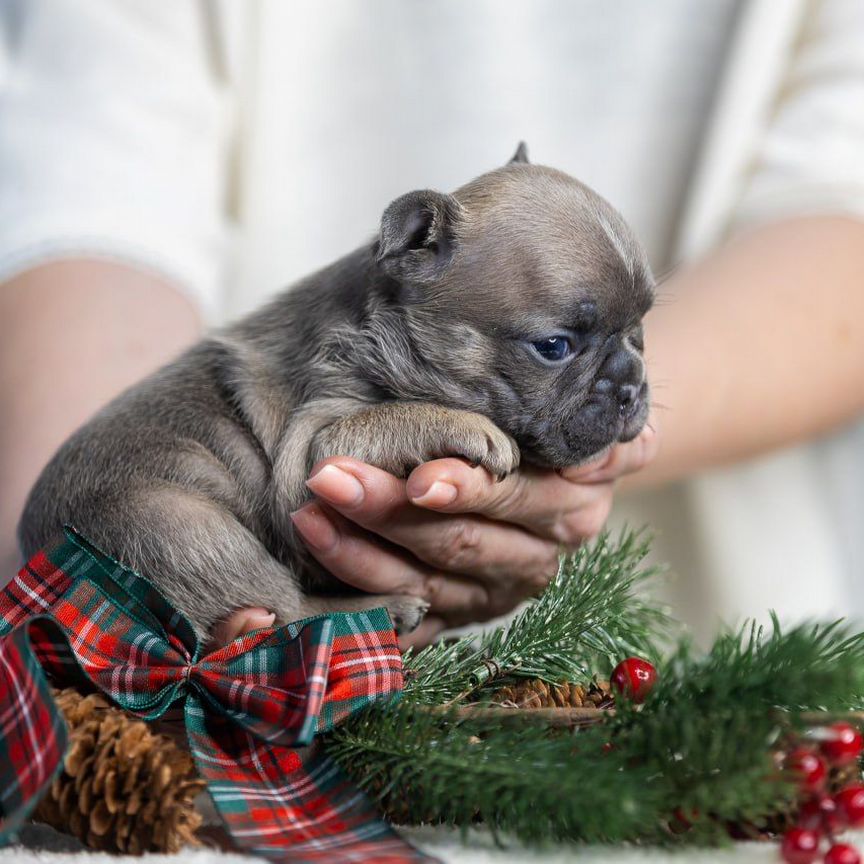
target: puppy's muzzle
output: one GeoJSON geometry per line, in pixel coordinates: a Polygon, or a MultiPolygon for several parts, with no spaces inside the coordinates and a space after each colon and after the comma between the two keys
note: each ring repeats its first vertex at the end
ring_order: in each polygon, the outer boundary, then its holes
{"type": "Polygon", "coordinates": [[[611,401],[620,418],[626,421],[635,415],[640,409],[640,402],[644,397],[647,388],[644,379],[644,365],[640,357],[630,350],[623,346],[611,352],[604,361],[595,379],[591,392],[600,397],[611,401]]]}

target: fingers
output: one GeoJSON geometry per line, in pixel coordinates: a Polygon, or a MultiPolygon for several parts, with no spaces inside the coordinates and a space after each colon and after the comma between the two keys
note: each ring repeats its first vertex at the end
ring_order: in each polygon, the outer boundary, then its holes
{"type": "Polygon", "coordinates": [[[294,524],[314,557],[336,577],[368,593],[408,593],[429,600],[431,613],[417,631],[404,639],[403,644],[425,644],[446,626],[487,619],[509,612],[522,600],[543,590],[557,571],[560,545],[575,546],[601,532],[611,509],[614,480],[645,465],[657,451],[657,435],[648,427],[634,441],[617,446],[593,462],[556,473],[527,468],[497,482],[482,468],[473,468],[460,459],[442,459],[417,467],[406,482],[350,457],[332,457],[315,466],[307,484],[318,500],[293,513],[294,524]]]}
{"type": "Polygon", "coordinates": [[[598,535],[608,517],[612,500],[612,483],[576,483],[551,471],[519,470],[497,484],[485,471],[474,469],[457,459],[442,459],[419,466],[408,478],[407,494],[414,505],[448,513],[472,513],[497,521],[520,526],[538,537],[571,546],[598,535]],[[431,498],[428,490],[435,494],[442,483],[456,488],[456,494],[449,503],[440,503],[442,499],[431,498]]]}
{"type": "Polygon", "coordinates": [[[586,465],[563,469],[561,473],[565,479],[582,483],[602,483],[611,481],[644,468],[656,455],[659,449],[659,438],[655,425],[646,425],[641,432],[633,441],[618,445],[605,454],[602,460],[586,465]]]}
{"type": "Polygon", "coordinates": [[[215,649],[232,641],[236,638],[258,629],[272,626],[275,620],[275,614],[261,607],[251,607],[237,610],[214,626],[212,637],[211,648],[215,649]]]}
{"type": "Polygon", "coordinates": [[[559,473],[528,468],[515,472],[499,483],[494,481],[485,471],[471,467],[460,459],[441,459],[419,466],[407,479],[407,495],[416,506],[444,513],[472,513],[518,525],[539,536],[572,546],[598,535],[605,523],[611,509],[613,480],[646,465],[658,450],[655,430],[646,428],[634,441],[619,445],[589,464],[565,469],[559,473]]]}
{"type": "Polygon", "coordinates": [[[545,584],[557,568],[558,547],[556,541],[535,536],[517,527],[471,515],[434,514],[414,506],[408,501],[404,482],[376,468],[346,457],[337,457],[324,461],[307,482],[310,489],[333,509],[354,523],[409,551],[423,562],[436,570],[476,577],[486,581],[523,581],[531,584],[526,593],[532,593],[545,584]]]}
{"type": "Polygon", "coordinates": [[[415,559],[404,551],[383,542],[317,502],[312,502],[294,513],[291,519],[313,557],[334,576],[344,582],[367,593],[378,594],[404,593],[424,598],[430,602],[430,607],[453,622],[461,618],[469,620],[488,606],[488,593],[484,586],[474,581],[443,574],[415,559]]]}
{"type": "Polygon", "coordinates": [[[560,512],[584,506],[597,496],[593,490],[582,490],[552,471],[518,470],[497,483],[485,470],[473,468],[459,459],[440,459],[420,466],[412,472],[407,481],[407,496],[415,505],[447,513],[476,513],[492,519],[510,522],[542,533],[545,525],[560,512]],[[455,489],[455,493],[444,498],[441,492],[442,487],[455,489]]]}

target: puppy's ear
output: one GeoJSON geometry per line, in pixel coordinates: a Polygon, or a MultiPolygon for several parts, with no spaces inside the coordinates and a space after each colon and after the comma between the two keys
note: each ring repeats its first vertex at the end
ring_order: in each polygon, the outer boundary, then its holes
{"type": "Polygon", "coordinates": [[[515,153],[508,164],[530,164],[528,156],[527,146],[524,141],[520,141],[518,145],[515,153]]]}
{"type": "Polygon", "coordinates": [[[387,274],[397,279],[420,283],[434,280],[446,267],[452,257],[454,242],[454,229],[459,218],[460,206],[452,196],[428,190],[419,190],[402,196],[391,203],[383,214],[380,235],[376,253],[376,261],[387,274]]]}

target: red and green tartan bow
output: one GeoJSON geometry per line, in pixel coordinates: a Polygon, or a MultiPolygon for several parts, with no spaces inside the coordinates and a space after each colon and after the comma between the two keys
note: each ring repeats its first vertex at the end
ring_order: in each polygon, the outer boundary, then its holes
{"type": "Polygon", "coordinates": [[[52,699],[48,678],[63,685],[96,686],[122,708],[146,719],[160,718],[172,704],[182,701],[188,737],[196,765],[236,845],[275,860],[321,862],[410,862],[428,859],[405,843],[382,821],[368,799],[317,745],[312,739],[375,700],[393,698],[402,688],[401,657],[386,610],[320,616],[249,634],[203,657],[191,625],[148,581],[102,553],[69,528],[62,543],[35,556],[0,594],[0,843],[11,838],[60,769],[67,744],[66,726],[52,699]]]}

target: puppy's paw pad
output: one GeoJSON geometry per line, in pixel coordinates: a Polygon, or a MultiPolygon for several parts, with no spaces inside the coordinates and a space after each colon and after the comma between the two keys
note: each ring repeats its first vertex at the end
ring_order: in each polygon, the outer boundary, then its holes
{"type": "Polygon", "coordinates": [[[423,599],[406,595],[393,595],[382,599],[382,603],[387,609],[397,634],[404,635],[415,630],[425,616],[429,608],[429,603],[423,599]]]}

